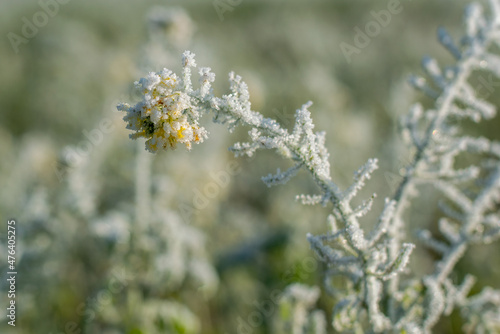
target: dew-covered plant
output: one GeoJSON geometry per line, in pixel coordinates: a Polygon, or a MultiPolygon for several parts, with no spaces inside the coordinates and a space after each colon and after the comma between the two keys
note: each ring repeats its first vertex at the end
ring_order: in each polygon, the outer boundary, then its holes
{"type": "MultiPolygon", "coordinates": [[[[184,144],[190,150],[192,143],[201,143],[209,134],[199,123],[203,114],[212,114],[214,122],[227,125],[230,132],[238,126],[248,127],[249,141],[235,143],[230,149],[236,156],[252,156],[258,149],[271,149],[290,162],[290,168],[261,178],[269,186],[286,183],[301,170],[305,170],[317,186],[317,193],[297,195],[297,200],[306,205],[321,205],[330,207],[327,232],[320,235],[307,234],[311,248],[325,265],[324,289],[336,299],[331,322],[337,332],[374,333],[430,333],[440,319],[457,309],[464,317],[464,330],[476,333],[498,333],[500,329],[500,291],[488,287],[478,294],[470,295],[475,279],[471,274],[459,281],[452,277],[454,267],[471,245],[488,244],[500,238],[500,217],[498,210],[500,199],[500,142],[468,134],[464,125],[467,120],[478,122],[492,119],[496,113],[495,105],[480,97],[480,93],[471,83],[471,78],[479,73],[490,73],[500,78],[500,1],[490,0],[491,14],[485,15],[479,3],[467,7],[465,18],[465,36],[456,44],[444,28],[438,31],[439,40],[455,59],[453,64],[442,68],[433,58],[424,58],[423,67],[430,80],[419,77],[410,78],[411,84],[431,98],[428,108],[416,103],[401,121],[402,135],[414,157],[404,169],[403,179],[392,196],[385,199],[383,209],[369,231],[362,220],[371,209],[376,198],[375,194],[357,205],[357,195],[378,167],[378,159],[371,158],[355,172],[352,184],[343,190],[331,177],[329,152],[325,146],[325,132],[315,132],[310,110],[312,103],[308,102],[295,112],[295,125],[290,131],[275,121],[251,109],[248,87],[241,77],[233,73],[229,73],[230,93],[218,97],[213,94],[212,85],[216,76],[207,66],[199,69],[199,88],[193,87],[191,76],[196,64],[194,54],[186,50],[182,58],[183,71],[180,76],[167,69],[149,74],[135,83],[142,100],[135,105],[121,104],[117,108],[126,113],[127,128],[134,131],[131,138],[146,137],[146,149],[154,153],[184,144]],[[417,198],[426,195],[427,185],[433,186],[441,195],[442,216],[437,223],[438,236],[427,230],[416,231],[422,247],[428,247],[439,255],[430,273],[420,277],[413,275],[407,267],[416,244],[410,242],[405,230],[413,226],[410,213],[417,198]]],[[[308,320],[308,311],[317,299],[317,290],[292,285],[284,298],[284,306],[289,301],[297,315],[289,317],[284,332],[301,333],[325,333],[325,327],[320,314],[308,320]]]]}

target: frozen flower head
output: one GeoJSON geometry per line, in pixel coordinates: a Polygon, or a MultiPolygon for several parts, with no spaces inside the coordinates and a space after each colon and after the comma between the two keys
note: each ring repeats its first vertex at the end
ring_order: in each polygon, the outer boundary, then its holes
{"type": "Polygon", "coordinates": [[[118,109],[127,113],[124,119],[127,123],[127,128],[136,132],[129,136],[134,139],[141,137],[147,138],[146,149],[153,153],[170,148],[176,148],[177,144],[183,144],[190,150],[192,143],[201,143],[207,136],[207,131],[197,123],[200,115],[191,84],[191,68],[196,66],[194,55],[187,50],[183,56],[183,77],[179,78],[176,74],[167,69],[157,72],[150,72],[146,77],[134,82],[143,99],[133,107],[125,103],[118,105],[118,109]]]}

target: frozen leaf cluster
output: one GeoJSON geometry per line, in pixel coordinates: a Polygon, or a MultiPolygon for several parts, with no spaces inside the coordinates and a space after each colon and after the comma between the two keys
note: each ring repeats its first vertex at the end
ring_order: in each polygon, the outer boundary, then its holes
{"type": "MultiPolygon", "coordinates": [[[[495,49],[500,44],[500,4],[495,0],[490,3],[490,15],[486,16],[481,5],[473,4],[468,7],[465,14],[466,35],[456,44],[444,28],[438,30],[438,39],[455,59],[457,63],[446,67],[440,66],[436,60],[428,57],[424,58],[422,64],[429,81],[422,77],[414,77],[409,81],[433,100],[433,106],[426,111],[420,104],[415,104],[402,122],[404,136],[416,152],[413,161],[406,169],[405,181],[398,191],[399,196],[404,202],[414,195],[409,189],[426,184],[433,185],[442,195],[440,206],[442,213],[437,225],[440,236],[435,236],[428,230],[420,230],[417,235],[421,242],[439,255],[440,259],[435,263],[434,272],[421,280],[426,291],[423,305],[413,307],[418,314],[422,314],[421,318],[417,317],[420,331],[428,333],[442,316],[450,315],[455,308],[461,309],[463,315],[472,314],[472,308],[463,307],[473,300],[480,300],[478,296],[467,297],[474,281],[472,276],[468,276],[462,283],[454,282],[450,277],[455,266],[472,244],[488,244],[500,238],[500,216],[497,211],[500,198],[500,158],[499,143],[484,137],[473,137],[464,133],[461,124],[465,118],[477,123],[496,117],[496,107],[480,95],[482,86],[473,86],[471,79],[475,74],[500,76],[500,59],[495,49]],[[459,165],[458,160],[466,155],[472,163],[465,166],[459,165]]],[[[486,304],[475,303],[476,311],[486,304]]],[[[480,322],[473,326],[482,326],[480,322]]],[[[489,329],[482,332],[493,332],[489,329]]]]}

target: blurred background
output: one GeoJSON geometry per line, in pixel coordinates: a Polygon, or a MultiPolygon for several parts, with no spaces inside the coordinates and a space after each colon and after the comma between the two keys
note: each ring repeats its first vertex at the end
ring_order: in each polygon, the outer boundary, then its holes
{"type": "MultiPolygon", "coordinates": [[[[379,157],[380,168],[360,198],[366,198],[376,191],[379,199],[373,210],[373,218],[380,212],[384,197],[392,194],[399,179],[399,172],[412,158],[398,136],[398,120],[415,101],[430,102],[410,88],[406,81],[410,73],[420,73],[420,59],[431,54],[444,64],[454,61],[436,41],[436,28],[444,25],[457,40],[461,35],[461,22],[466,1],[401,1],[399,10],[366,44],[346,56],[340,45],[356,47],[356,30],[377,19],[371,11],[387,10],[389,1],[275,1],[235,0],[185,1],[80,0],[0,1],[0,107],[0,146],[1,278],[1,333],[276,333],[277,306],[265,311],[261,307],[273,291],[283,291],[292,282],[321,286],[322,265],[316,262],[305,237],[307,232],[325,233],[329,208],[306,207],[294,201],[297,194],[316,192],[305,172],[285,186],[268,189],[259,178],[289,165],[271,152],[259,152],[255,158],[234,158],[226,149],[235,142],[245,139],[247,128],[232,133],[204,118],[210,139],[187,152],[182,148],[153,156],[144,151],[144,142],[130,140],[117,103],[137,101],[132,83],[149,72],[167,67],[179,72],[181,53],[188,48],[196,54],[198,66],[210,66],[217,76],[214,91],[219,96],[228,92],[227,73],[233,70],[248,83],[253,108],[291,128],[295,109],[311,99],[315,104],[310,108],[317,130],[326,130],[334,180],[342,187],[349,185],[354,171],[370,157],[379,157]],[[17,220],[17,316],[15,329],[6,324],[6,222],[10,217],[17,220]]],[[[456,280],[468,272],[480,277],[477,288],[497,283],[500,276],[500,259],[490,258],[487,266],[477,259],[499,249],[498,245],[474,249],[458,264],[456,280]]],[[[416,203],[407,237],[412,241],[414,228],[435,226],[439,213],[432,192],[416,203]]],[[[420,246],[412,259],[411,268],[420,275],[430,272],[434,255],[420,246]]],[[[456,313],[436,327],[438,333],[460,333],[461,323],[456,313]]],[[[472,133],[499,139],[497,118],[487,126],[469,128],[472,133]]],[[[315,306],[329,315],[335,302],[323,291],[315,306]]],[[[497,93],[486,96],[498,105],[497,93]]]]}

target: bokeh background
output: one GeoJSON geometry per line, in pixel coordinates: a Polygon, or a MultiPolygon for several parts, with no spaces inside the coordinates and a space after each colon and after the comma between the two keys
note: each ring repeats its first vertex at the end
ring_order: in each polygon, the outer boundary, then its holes
{"type": "MultiPolygon", "coordinates": [[[[249,85],[253,108],[291,128],[295,109],[312,99],[312,114],[317,129],[327,131],[334,180],[343,187],[348,186],[354,171],[370,157],[379,157],[380,168],[361,197],[379,194],[373,217],[380,211],[383,197],[391,195],[401,170],[411,157],[398,136],[398,120],[415,101],[430,102],[410,88],[406,80],[411,73],[419,73],[421,56],[432,55],[445,64],[453,60],[437,42],[436,29],[444,25],[457,40],[461,33],[461,21],[466,1],[401,1],[402,11],[348,62],[340,48],[342,42],[354,44],[355,29],[375,19],[370,12],[386,9],[389,1],[228,1],[70,0],[53,7],[44,7],[48,1],[0,1],[0,146],[1,278],[0,333],[277,333],[278,306],[259,320],[251,318],[273,291],[282,291],[292,282],[321,286],[322,265],[314,261],[305,234],[326,232],[328,208],[303,206],[294,201],[296,195],[316,191],[304,172],[286,186],[268,189],[259,178],[289,165],[269,152],[259,152],[255,158],[234,158],[226,148],[245,137],[247,128],[231,134],[205,117],[210,139],[187,152],[183,149],[152,155],[144,151],[144,142],[130,140],[115,104],[137,100],[131,84],[149,71],[166,67],[179,71],[181,54],[186,48],[196,53],[198,66],[210,66],[216,74],[215,94],[227,93],[227,73],[234,69],[249,85]],[[6,325],[6,223],[9,218],[17,219],[17,319],[15,328],[6,325]],[[43,21],[42,11],[47,19],[29,38],[23,37],[23,26],[35,19],[43,21]],[[13,48],[12,33],[24,39],[13,48]]],[[[456,280],[470,272],[480,277],[474,292],[486,285],[498,287],[500,259],[486,256],[499,251],[498,246],[474,248],[457,266],[456,280]]],[[[408,239],[417,227],[433,228],[440,214],[431,190],[415,204],[414,214],[409,216],[408,239]]],[[[419,246],[410,266],[417,275],[428,273],[436,256],[419,246]]],[[[461,333],[461,321],[456,313],[438,325],[438,333],[461,333]]],[[[472,133],[500,139],[497,118],[489,125],[466,129],[472,133]]],[[[335,301],[324,292],[315,306],[329,315],[335,301]]],[[[499,105],[496,91],[487,98],[499,105]]]]}

